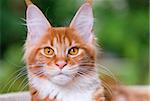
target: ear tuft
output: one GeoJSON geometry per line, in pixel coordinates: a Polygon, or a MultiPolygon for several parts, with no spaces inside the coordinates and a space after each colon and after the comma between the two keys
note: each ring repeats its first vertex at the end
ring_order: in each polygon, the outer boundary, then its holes
{"type": "Polygon", "coordinates": [[[85,39],[85,41],[90,42],[93,40],[93,31],[92,33],[94,19],[93,16],[92,8],[90,4],[88,3],[86,3],[82,5],[76,14],[72,21],[70,25],[70,27],[75,29],[79,34],[79,35],[85,39]]]}

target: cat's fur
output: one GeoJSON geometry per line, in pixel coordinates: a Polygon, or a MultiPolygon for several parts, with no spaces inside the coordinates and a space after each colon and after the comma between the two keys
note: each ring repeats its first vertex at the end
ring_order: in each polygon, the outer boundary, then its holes
{"type": "Polygon", "coordinates": [[[29,81],[30,92],[32,96],[32,101],[138,101],[147,101],[150,97],[148,93],[138,93],[138,91],[132,91],[121,86],[121,87],[111,82],[112,78],[107,77],[103,78],[102,83],[97,74],[95,63],[96,57],[96,53],[95,40],[93,32],[93,16],[91,4],[92,4],[92,0],[87,0],[80,8],[71,23],[69,27],[52,27],[51,25],[39,9],[38,7],[33,4],[30,0],[26,0],[27,8],[27,12],[26,16],[28,32],[27,38],[25,46],[25,59],[28,71],[28,75],[29,81]],[[42,54],[43,47],[49,47],[53,48],[55,55],[48,57],[42,54]],[[78,55],[72,56],[68,56],[67,53],[72,47],[78,47],[79,51],[78,55]],[[63,68],[56,64],[64,64],[63,68]],[[108,82],[104,87],[102,86],[108,82]]]}
{"type": "Polygon", "coordinates": [[[29,79],[30,91],[32,95],[32,101],[42,101],[40,100],[48,101],[104,101],[104,97],[103,88],[96,72],[95,59],[96,61],[96,52],[94,36],[93,31],[93,16],[91,4],[91,0],[87,0],[87,2],[81,6],[71,23],[69,27],[52,27],[48,20],[44,16],[37,6],[35,6],[30,0],[26,0],[27,6],[28,4],[26,16],[28,32],[27,38],[25,46],[25,58],[28,69],[28,75],[29,79]],[[53,48],[55,55],[48,57],[42,54],[41,52],[45,47],[49,47],[53,48]],[[77,55],[68,55],[68,51],[73,47],[77,47],[79,51],[77,55]],[[60,69],[57,64],[62,64],[66,63],[64,67],[60,69]]]}

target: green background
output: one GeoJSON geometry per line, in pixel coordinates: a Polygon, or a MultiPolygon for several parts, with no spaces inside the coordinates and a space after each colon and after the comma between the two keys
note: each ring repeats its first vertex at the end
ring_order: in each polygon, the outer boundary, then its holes
{"type": "MultiPolygon", "coordinates": [[[[95,20],[94,28],[98,43],[101,48],[101,53],[99,61],[111,71],[122,84],[131,85],[148,85],[150,80],[148,80],[149,70],[149,65],[148,61],[149,53],[149,13],[149,4],[148,0],[94,0],[93,8],[95,20]]],[[[26,34],[27,30],[25,24],[25,13],[26,8],[25,4],[23,0],[0,0],[0,45],[1,48],[0,53],[0,92],[6,92],[21,91],[27,89],[25,85],[26,85],[27,81],[26,75],[26,71],[19,68],[26,68],[22,58],[23,54],[24,43],[26,39],[26,34]]],[[[64,26],[68,26],[75,13],[82,4],[83,4],[84,0],[33,0],[34,4],[35,4],[40,8],[51,23],[54,27],[64,26]]],[[[106,70],[101,70],[99,71],[105,73],[109,75],[112,74],[106,70]]]]}

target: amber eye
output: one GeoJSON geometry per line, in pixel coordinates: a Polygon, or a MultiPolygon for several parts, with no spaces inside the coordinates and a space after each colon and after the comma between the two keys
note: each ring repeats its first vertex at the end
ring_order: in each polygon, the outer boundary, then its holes
{"type": "Polygon", "coordinates": [[[54,54],[54,50],[53,49],[49,47],[45,47],[43,51],[43,54],[47,56],[50,56],[54,54]]]}
{"type": "Polygon", "coordinates": [[[79,51],[79,48],[75,47],[74,47],[70,49],[68,53],[70,55],[77,55],[79,51]]]}

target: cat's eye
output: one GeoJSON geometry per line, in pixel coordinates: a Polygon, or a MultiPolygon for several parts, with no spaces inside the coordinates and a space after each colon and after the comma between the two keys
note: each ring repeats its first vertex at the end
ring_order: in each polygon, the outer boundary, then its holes
{"type": "Polygon", "coordinates": [[[79,49],[80,48],[75,47],[71,48],[68,52],[69,55],[77,55],[79,51],[79,49]]]}
{"type": "Polygon", "coordinates": [[[49,47],[45,47],[45,49],[44,47],[42,51],[43,55],[44,55],[48,57],[52,56],[54,54],[54,50],[53,49],[49,47]]]}

